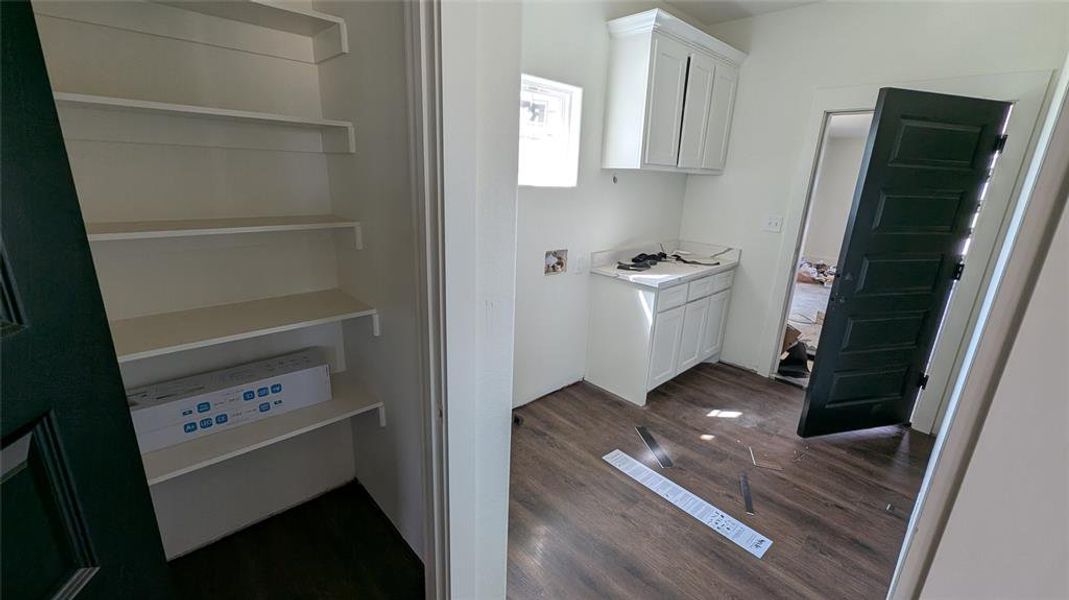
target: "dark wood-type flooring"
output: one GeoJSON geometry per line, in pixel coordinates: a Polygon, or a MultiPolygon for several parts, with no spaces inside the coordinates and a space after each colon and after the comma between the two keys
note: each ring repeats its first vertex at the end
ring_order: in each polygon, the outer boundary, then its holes
{"type": "Polygon", "coordinates": [[[180,599],[288,600],[309,599],[413,599],[423,597],[423,565],[361,485],[356,481],[171,562],[172,579],[180,599]]]}
{"type": "Polygon", "coordinates": [[[803,390],[727,366],[702,364],[653,391],[645,408],[636,407],[585,383],[576,384],[515,410],[524,423],[512,429],[508,570],[508,594],[511,599],[640,598],[884,598],[934,439],[898,426],[806,439],[795,435],[803,390]],[[773,540],[763,559],[758,559],[608,465],[601,457],[617,447],[773,540]],[[633,428],[645,424],[675,462],[674,468],[661,469],[633,428]],[[739,473],[748,472],[756,515],[746,516],[739,486],[739,473]],[[758,460],[783,466],[782,472],[753,467],[747,446],[752,446],[758,460]],[[735,419],[706,416],[712,409],[742,412],[735,419]]]}

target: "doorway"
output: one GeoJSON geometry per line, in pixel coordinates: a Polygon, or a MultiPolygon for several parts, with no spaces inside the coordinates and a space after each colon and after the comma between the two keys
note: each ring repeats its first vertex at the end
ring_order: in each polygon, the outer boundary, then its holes
{"type": "Polygon", "coordinates": [[[849,219],[854,190],[861,166],[873,111],[831,113],[826,120],[811,193],[806,211],[796,266],[793,272],[787,316],[782,328],[783,337],[776,378],[806,389],[818,348],[831,289],[835,279],[840,250],[849,219]]]}

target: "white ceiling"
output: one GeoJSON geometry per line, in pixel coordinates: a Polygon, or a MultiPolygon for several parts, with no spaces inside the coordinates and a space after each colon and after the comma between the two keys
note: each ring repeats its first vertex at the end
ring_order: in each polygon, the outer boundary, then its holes
{"type": "Polygon", "coordinates": [[[670,0],[668,3],[679,8],[683,12],[699,20],[705,25],[709,25],[754,16],[760,14],[784,10],[807,4],[813,3],[820,0],[670,0]]]}
{"type": "Polygon", "coordinates": [[[833,114],[830,119],[827,127],[828,131],[828,136],[832,138],[866,138],[873,115],[870,111],[865,113],[845,114],[833,114]]]}

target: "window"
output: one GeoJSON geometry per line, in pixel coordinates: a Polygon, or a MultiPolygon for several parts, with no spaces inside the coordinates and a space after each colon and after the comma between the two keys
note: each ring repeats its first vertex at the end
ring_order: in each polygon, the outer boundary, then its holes
{"type": "Polygon", "coordinates": [[[518,184],[522,186],[562,187],[574,187],[577,183],[582,88],[525,74],[521,76],[518,184]]]}

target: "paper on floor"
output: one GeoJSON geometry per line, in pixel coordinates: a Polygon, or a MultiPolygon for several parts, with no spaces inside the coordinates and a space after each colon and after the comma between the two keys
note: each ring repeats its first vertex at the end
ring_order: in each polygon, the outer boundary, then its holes
{"type": "Polygon", "coordinates": [[[761,558],[773,542],[737,520],[621,451],[617,449],[604,456],[604,460],[628,476],[730,540],[756,557],[761,558]]]}

